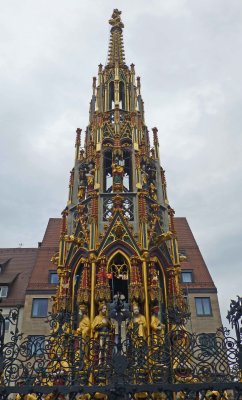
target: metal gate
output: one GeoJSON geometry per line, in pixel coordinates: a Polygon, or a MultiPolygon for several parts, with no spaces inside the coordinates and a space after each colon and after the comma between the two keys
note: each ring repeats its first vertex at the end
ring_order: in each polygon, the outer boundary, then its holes
{"type": "Polygon", "coordinates": [[[242,392],[241,373],[242,367],[241,324],[242,307],[240,299],[231,305],[228,317],[236,332],[236,338],[231,337],[228,330],[221,328],[214,335],[206,334],[191,334],[181,327],[171,331],[160,340],[151,337],[144,341],[133,332],[122,342],[108,336],[99,340],[89,339],[84,339],[79,335],[70,331],[69,327],[72,322],[72,316],[64,311],[56,315],[50,315],[48,319],[51,327],[51,334],[47,336],[36,336],[24,337],[18,330],[18,309],[12,310],[7,318],[14,329],[11,334],[11,339],[8,343],[4,343],[4,327],[6,318],[0,317],[1,348],[0,353],[0,399],[14,398],[27,400],[44,399],[50,400],[59,399],[153,399],[167,400],[172,399],[242,399],[242,392]]]}

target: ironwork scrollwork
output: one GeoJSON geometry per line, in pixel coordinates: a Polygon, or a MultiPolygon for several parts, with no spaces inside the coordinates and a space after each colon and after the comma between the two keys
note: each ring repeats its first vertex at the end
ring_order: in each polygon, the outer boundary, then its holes
{"type": "Polygon", "coordinates": [[[164,383],[225,382],[234,381],[239,378],[238,355],[238,349],[236,340],[219,330],[213,338],[208,334],[192,334],[182,329],[174,330],[165,335],[164,340],[153,345],[152,338],[145,340],[134,334],[130,334],[125,341],[121,342],[121,335],[117,344],[110,336],[106,349],[107,353],[101,365],[98,361],[99,343],[93,339],[84,340],[70,331],[71,316],[63,312],[51,319],[53,334],[46,336],[37,336],[30,342],[30,338],[17,338],[3,346],[3,368],[2,381],[5,386],[18,385],[24,382],[34,381],[35,383],[53,385],[60,384],[68,386],[75,384],[81,385],[90,383],[94,380],[96,384],[117,382],[125,384],[164,383]]]}
{"type": "MultiPolygon", "coordinates": [[[[230,331],[223,327],[213,334],[193,334],[181,327],[165,334],[163,340],[154,342],[152,337],[146,339],[139,337],[135,331],[130,331],[125,341],[121,341],[121,333],[117,342],[111,335],[106,339],[105,354],[100,364],[100,343],[96,339],[84,338],[72,330],[74,318],[72,314],[63,310],[57,314],[49,314],[48,318],[51,328],[51,334],[46,336],[25,337],[16,330],[10,341],[2,346],[0,386],[0,398],[7,398],[9,393],[36,393],[35,399],[44,398],[49,393],[52,399],[68,394],[73,399],[85,399],[84,395],[88,395],[87,399],[96,398],[97,393],[102,393],[105,399],[119,398],[138,399],[137,394],[146,399],[156,399],[169,400],[174,392],[177,399],[194,399],[199,392],[199,399],[209,400],[216,399],[226,399],[226,389],[233,389],[234,396],[238,399],[242,392],[240,380],[241,376],[240,366],[238,361],[239,349],[237,340],[230,336],[230,331]],[[212,397],[217,389],[220,397],[212,397]]],[[[119,324],[129,316],[124,314],[124,305],[121,299],[117,299],[114,316],[119,317],[119,324]]],[[[12,320],[17,321],[15,315],[12,320]]]]}
{"type": "Polygon", "coordinates": [[[233,329],[234,327],[236,335],[236,336],[238,344],[241,344],[242,336],[242,297],[238,296],[237,295],[238,300],[237,301],[233,300],[231,300],[230,306],[230,310],[228,311],[227,318],[233,329]]]}
{"type": "Polygon", "coordinates": [[[240,372],[242,375],[242,297],[238,296],[237,297],[238,301],[232,300],[231,301],[230,306],[230,310],[228,311],[227,318],[233,329],[234,328],[235,330],[237,343],[238,351],[238,360],[240,372]]]}

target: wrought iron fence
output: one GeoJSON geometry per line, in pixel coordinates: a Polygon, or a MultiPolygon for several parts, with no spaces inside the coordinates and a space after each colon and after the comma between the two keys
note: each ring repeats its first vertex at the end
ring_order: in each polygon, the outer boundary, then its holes
{"type": "MultiPolygon", "coordinates": [[[[0,353],[0,395],[2,399],[9,398],[18,392],[18,400],[22,398],[27,400],[42,399],[61,399],[66,398],[78,400],[85,399],[165,399],[241,399],[242,394],[241,371],[241,344],[238,338],[231,337],[227,329],[219,329],[211,341],[211,334],[193,334],[180,327],[171,331],[164,336],[152,336],[146,339],[139,337],[135,331],[130,331],[125,341],[119,342],[111,334],[101,335],[98,339],[84,338],[71,330],[73,316],[65,312],[54,315],[49,315],[51,334],[46,336],[36,336],[24,337],[15,327],[10,341],[1,345],[0,353]]],[[[13,323],[17,321],[18,308],[14,313],[13,323]]]]}
{"type": "Polygon", "coordinates": [[[116,382],[124,384],[147,384],[151,382],[159,384],[178,383],[224,382],[239,381],[238,352],[235,339],[227,336],[227,332],[219,330],[216,336],[216,348],[211,348],[209,338],[205,344],[206,336],[202,335],[196,335],[180,330],[174,330],[165,336],[164,341],[159,343],[157,339],[149,338],[150,345],[144,339],[134,336],[125,340],[119,350],[117,344],[110,336],[104,337],[99,340],[86,339],[68,332],[57,332],[47,336],[24,337],[20,334],[13,336],[11,342],[5,344],[3,348],[2,373],[1,382],[6,386],[17,385],[29,382],[39,383],[44,382],[49,385],[62,384],[66,386],[79,385],[87,385],[93,383],[99,384],[103,383],[108,384],[116,382]]]}

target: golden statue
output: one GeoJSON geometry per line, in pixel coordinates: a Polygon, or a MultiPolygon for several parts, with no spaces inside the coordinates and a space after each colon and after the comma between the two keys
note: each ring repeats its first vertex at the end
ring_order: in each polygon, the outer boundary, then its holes
{"type": "Polygon", "coordinates": [[[79,310],[79,318],[80,316],[79,326],[76,332],[77,332],[78,335],[81,335],[83,340],[84,340],[90,337],[90,333],[91,327],[90,320],[87,314],[87,307],[84,305],[80,305],[79,310]]]}
{"type": "Polygon", "coordinates": [[[124,169],[125,168],[121,165],[116,164],[118,163],[113,163],[112,166],[112,170],[114,174],[123,175],[124,169]]]}
{"type": "Polygon", "coordinates": [[[27,400],[35,400],[37,399],[37,395],[35,393],[31,393],[24,395],[22,395],[18,393],[15,398],[15,400],[22,400],[20,399],[27,400]]]}
{"type": "Polygon", "coordinates": [[[158,342],[163,344],[164,340],[165,327],[164,324],[161,323],[158,317],[159,310],[159,306],[154,306],[152,309],[151,323],[150,323],[152,339],[153,339],[154,343],[158,343],[158,342]]]}
{"type": "Polygon", "coordinates": [[[94,339],[99,339],[101,335],[102,336],[108,336],[112,333],[113,329],[113,326],[110,319],[107,315],[107,307],[105,303],[100,303],[99,308],[99,314],[94,318],[92,326],[92,330],[94,334],[94,339]]]}
{"type": "Polygon", "coordinates": [[[146,171],[145,165],[142,165],[141,174],[141,180],[142,188],[146,190],[148,189],[148,173],[146,171]]]}
{"type": "Polygon", "coordinates": [[[113,177],[114,191],[115,191],[120,190],[121,190],[121,186],[119,185],[122,185],[123,181],[124,170],[124,166],[118,164],[118,162],[114,162],[113,164],[112,162],[112,171],[113,177]],[[115,184],[117,186],[119,186],[116,189],[118,190],[115,190],[115,184]]]}
{"type": "Polygon", "coordinates": [[[87,185],[89,189],[92,188],[93,188],[94,180],[94,174],[93,176],[90,172],[89,174],[86,174],[87,181],[87,185]]]}
{"type": "Polygon", "coordinates": [[[92,326],[92,330],[94,335],[94,339],[98,342],[98,350],[96,356],[99,365],[106,361],[108,355],[109,347],[110,337],[114,335],[114,327],[110,319],[107,315],[107,307],[105,303],[100,303],[99,308],[99,313],[94,319],[92,326]]]}
{"type": "Polygon", "coordinates": [[[129,322],[127,327],[129,331],[132,331],[132,335],[138,336],[138,338],[141,338],[146,339],[147,337],[147,325],[145,316],[140,313],[139,306],[137,303],[133,303],[133,315],[131,321],[129,322]]]}
{"type": "Polygon", "coordinates": [[[150,194],[153,200],[157,201],[157,194],[156,185],[155,187],[154,183],[151,182],[150,185],[150,194]]]}
{"type": "Polygon", "coordinates": [[[88,171],[85,175],[87,180],[87,186],[88,190],[94,189],[93,188],[94,184],[95,168],[95,167],[91,162],[88,167],[88,171]]]}

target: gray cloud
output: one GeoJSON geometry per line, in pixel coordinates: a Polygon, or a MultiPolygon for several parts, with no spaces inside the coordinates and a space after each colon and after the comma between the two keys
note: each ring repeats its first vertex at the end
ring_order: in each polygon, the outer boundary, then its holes
{"type": "MultiPolygon", "coordinates": [[[[186,216],[218,288],[221,307],[224,316],[230,299],[241,293],[240,251],[241,243],[241,179],[242,163],[240,153],[242,145],[241,133],[242,119],[241,70],[242,10],[240,1],[216,0],[212,2],[207,0],[175,0],[157,1],[135,0],[131,3],[127,0],[117,0],[115,6],[123,10],[123,19],[125,24],[124,37],[127,63],[135,62],[137,75],[141,75],[142,92],[145,103],[147,125],[151,128],[156,125],[159,129],[161,161],[167,173],[169,199],[178,216],[186,216]]],[[[92,78],[97,72],[97,66],[100,62],[105,63],[108,45],[109,29],[107,22],[114,6],[111,0],[60,1],[55,0],[38,3],[27,0],[20,3],[14,0],[1,5],[0,27],[0,78],[1,96],[0,100],[1,140],[0,176],[1,182],[1,246],[34,246],[42,237],[49,217],[59,216],[66,203],[69,174],[73,162],[75,133],[76,127],[84,129],[88,122],[88,109],[91,92],[92,78]]]]}

